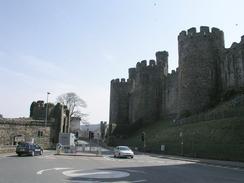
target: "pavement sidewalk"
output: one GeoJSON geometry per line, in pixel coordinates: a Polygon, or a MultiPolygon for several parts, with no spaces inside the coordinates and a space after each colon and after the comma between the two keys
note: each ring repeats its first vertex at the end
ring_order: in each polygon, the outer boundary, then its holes
{"type": "Polygon", "coordinates": [[[60,156],[79,156],[94,157],[102,157],[102,154],[97,153],[93,152],[82,152],[70,153],[66,153],[62,152],[60,153],[55,153],[55,155],[60,156]]]}
{"type": "Polygon", "coordinates": [[[244,169],[244,162],[232,161],[217,160],[209,159],[194,158],[188,157],[179,156],[165,155],[155,154],[149,153],[143,153],[148,155],[161,158],[165,158],[175,160],[179,160],[193,162],[204,164],[207,164],[212,165],[225,167],[238,168],[244,169]]]}

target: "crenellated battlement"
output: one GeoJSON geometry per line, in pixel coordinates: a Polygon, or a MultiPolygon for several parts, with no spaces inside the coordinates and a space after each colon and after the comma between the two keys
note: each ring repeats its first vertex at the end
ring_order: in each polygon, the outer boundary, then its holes
{"type": "Polygon", "coordinates": [[[118,78],[116,79],[111,80],[111,85],[116,86],[122,86],[126,85],[130,83],[131,79],[127,79],[127,81],[125,78],[121,78],[121,79],[118,78]]]}
{"type": "Polygon", "coordinates": [[[136,75],[136,68],[129,68],[128,73],[129,71],[129,79],[135,79],[136,75]]]}
{"type": "Polygon", "coordinates": [[[244,44],[244,35],[242,36],[241,37],[241,42],[240,43],[244,44]]]}
{"type": "Polygon", "coordinates": [[[178,68],[175,70],[171,70],[171,73],[168,73],[167,77],[170,78],[177,76],[178,72],[178,68]]]}
{"type": "Polygon", "coordinates": [[[178,41],[183,41],[194,38],[222,38],[223,36],[223,31],[219,30],[221,29],[215,28],[216,27],[211,28],[211,32],[210,29],[210,28],[206,26],[202,26],[201,25],[199,33],[198,31],[197,33],[197,29],[194,27],[191,28],[186,31],[181,31],[178,37],[178,41]]]}
{"type": "Polygon", "coordinates": [[[233,42],[230,48],[231,49],[235,49],[239,47],[239,44],[235,42],[233,42]]]}
{"type": "Polygon", "coordinates": [[[230,48],[231,49],[236,49],[241,47],[244,43],[244,34],[242,37],[241,35],[241,39],[240,43],[234,42],[232,44],[230,48]]]}
{"type": "Polygon", "coordinates": [[[143,60],[143,62],[142,60],[140,66],[142,67],[146,67],[147,65],[147,60],[143,60]]]}
{"type": "Polygon", "coordinates": [[[156,54],[156,58],[159,57],[168,57],[168,55],[169,55],[167,51],[160,51],[156,52],[155,56],[156,54]]]}
{"type": "Polygon", "coordinates": [[[153,66],[157,65],[156,64],[155,60],[149,60],[149,66],[153,67],[153,66]]]}
{"type": "Polygon", "coordinates": [[[142,60],[141,62],[137,62],[136,67],[137,68],[133,68],[129,69],[129,75],[136,71],[140,71],[145,68],[150,68],[159,66],[159,64],[153,59],[151,59],[151,61],[150,59],[148,63],[147,60],[142,60]]]}

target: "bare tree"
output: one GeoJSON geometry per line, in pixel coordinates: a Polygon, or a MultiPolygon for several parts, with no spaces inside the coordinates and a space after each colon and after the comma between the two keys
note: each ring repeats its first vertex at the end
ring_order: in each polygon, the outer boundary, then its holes
{"type": "Polygon", "coordinates": [[[73,92],[69,92],[61,95],[57,98],[57,102],[62,103],[60,104],[66,105],[70,112],[70,117],[80,117],[81,119],[81,121],[86,121],[86,118],[88,115],[81,112],[81,108],[86,108],[87,106],[86,102],[82,99],[76,94],[73,92]]]}
{"type": "Polygon", "coordinates": [[[86,125],[90,123],[87,121],[88,114],[83,113],[80,111],[75,111],[72,117],[79,117],[82,124],[86,125]]]}

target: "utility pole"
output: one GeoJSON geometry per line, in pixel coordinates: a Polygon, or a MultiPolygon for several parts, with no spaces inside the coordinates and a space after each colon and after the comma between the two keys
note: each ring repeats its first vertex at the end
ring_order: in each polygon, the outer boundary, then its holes
{"type": "Polygon", "coordinates": [[[45,122],[45,128],[47,126],[48,114],[48,98],[49,94],[52,94],[49,92],[47,92],[47,96],[46,109],[45,122]]]}

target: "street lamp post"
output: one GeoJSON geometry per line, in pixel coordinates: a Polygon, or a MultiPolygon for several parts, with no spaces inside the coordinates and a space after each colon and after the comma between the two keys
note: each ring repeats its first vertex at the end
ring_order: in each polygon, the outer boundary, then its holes
{"type": "Polygon", "coordinates": [[[48,114],[48,97],[50,93],[51,92],[47,92],[47,98],[46,109],[45,122],[45,128],[47,126],[48,114]]]}
{"type": "Polygon", "coordinates": [[[181,131],[179,135],[180,135],[181,139],[181,154],[183,157],[184,151],[184,145],[183,132],[181,131]]]}

